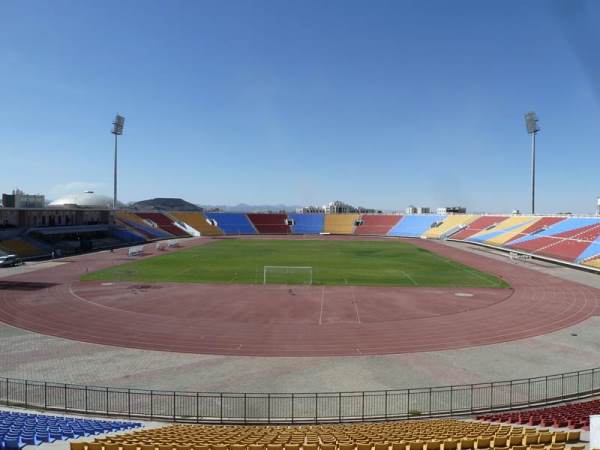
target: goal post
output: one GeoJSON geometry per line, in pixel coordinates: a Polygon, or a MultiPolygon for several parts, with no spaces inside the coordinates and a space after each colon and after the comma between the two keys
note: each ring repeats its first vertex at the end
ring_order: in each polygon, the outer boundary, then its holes
{"type": "Polygon", "coordinates": [[[310,266],[263,266],[263,284],[281,284],[312,285],[313,281],[313,268],[310,266]]]}

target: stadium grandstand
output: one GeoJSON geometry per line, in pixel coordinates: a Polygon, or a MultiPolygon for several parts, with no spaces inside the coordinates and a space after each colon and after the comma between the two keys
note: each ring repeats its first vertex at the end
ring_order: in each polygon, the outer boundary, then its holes
{"type": "Polygon", "coordinates": [[[2,2],[2,98],[0,240],[0,450],[458,450],[600,450],[600,200],[598,186],[600,0],[521,2],[285,2],[18,2],[2,2]]]}

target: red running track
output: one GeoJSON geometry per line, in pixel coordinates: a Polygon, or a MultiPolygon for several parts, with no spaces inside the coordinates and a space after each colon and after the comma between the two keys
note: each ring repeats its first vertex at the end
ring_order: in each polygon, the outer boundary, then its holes
{"type": "MultiPolygon", "coordinates": [[[[452,349],[490,344],[545,334],[577,323],[600,312],[600,290],[560,279],[511,263],[499,261],[430,241],[410,240],[414,244],[433,251],[440,255],[503,277],[514,289],[466,289],[347,287],[299,287],[181,284],[151,284],[79,282],[81,274],[129,260],[124,250],[75,257],[60,266],[0,279],[0,320],[11,325],[40,333],[81,341],[124,347],[205,354],[273,356],[322,356],[391,354],[452,349]]],[[[183,245],[188,246],[214,242],[210,240],[191,240],[183,245]]]]}

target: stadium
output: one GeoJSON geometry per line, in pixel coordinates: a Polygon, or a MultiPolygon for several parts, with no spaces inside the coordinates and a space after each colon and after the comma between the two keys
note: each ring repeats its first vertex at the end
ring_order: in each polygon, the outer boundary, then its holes
{"type": "Polygon", "coordinates": [[[10,70],[1,72],[2,98],[0,237],[0,450],[305,450],[600,450],[600,198],[598,194],[598,30],[599,5],[585,0],[540,2],[348,1],[313,2],[105,2],[96,5],[60,0],[50,5],[9,1],[3,3],[2,54],[10,70]]]}

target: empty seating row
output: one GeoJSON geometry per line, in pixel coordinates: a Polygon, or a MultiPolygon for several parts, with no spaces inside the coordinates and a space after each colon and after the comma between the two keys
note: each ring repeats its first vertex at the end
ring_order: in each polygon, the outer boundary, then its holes
{"type": "Polygon", "coordinates": [[[431,227],[422,236],[431,239],[442,239],[448,236],[450,236],[467,227],[468,225],[479,217],[475,215],[461,214],[447,215],[444,219],[438,222],[432,223],[431,227]]]}
{"type": "Polygon", "coordinates": [[[321,234],[324,230],[324,214],[316,213],[309,213],[305,214],[295,213],[288,214],[288,218],[291,222],[292,233],[297,234],[321,234]]]}
{"type": "Polygon", "coordinates": [[[566,443],[577,443],[581,437],[578,431],[571,432],[540,430],[480,422],[449,419],[381,423],[371,424],[367,423],[343,425],[281,426],[174,425],[156,429],[149,429],[97,439],[93,442],[72,443],[71,450],[112,450],[174,450],[295,450],[368,450],[466,450],[511,448],[515,450],[551,448],[555,450],[563,449],[566,443]]]}
{"type": "Polygon", "coordinates": [[[206,217],[200,212],[174,212],[170,214],[178,220],[185,223],[189,226],[198,231],[201,236],[218,236],[223,235],[223,232],[216,226],[208,221],[206,217]]]}
{"type": "Polygon", "coordinates": [[[249,219],[259,233],[270,234],[287,234],[291,233],[291,229],[288,223],[288,218],[286,214],[248,214],[249,219]]]}
{"type": "Polygon", "coordinates": [[[360,214],[326,214],[325,217],[324,228],[324,232],[334,234],[353,234],[356,224],[360,218],[360,214]]]}
{"type": "Polygon", "coordinates": [[[592,400],[592,401],[576,403],[540,409],[500,414],[491,414],[480,416],[477,419],[497,422],[504,422],[534,425],[577,428],[589,429],[589,416],[595,414],[600,414],[600,400],[592,400]]]}
{"type": "Polygon", "coordinates": [[[356,235],[386,235],[400,220],[403,217],[399,215],[382,215],[366,214],[361,216],[359,223],[354,232],[356,235]]]}
{"type": "Polygon", "coordinates": [[[435,224],[439,224],[447,216],[432,214],[427,215],[405,215],[388,233],[388,235],[402,237],[421,237],[425,233],[435,224]]]}
{"type": "Polygon", "coordinates": [[[188,233],[178,226],[177,226],[176,222],[165,214],[160,213],[156,212],[137,212],[136,215],[141,218],[145,221],[152,224],[156,224],[160,229],[169,233],[174,236],[181,237],[185,237],[189,236],[188,233]]]}
{"type": "Polygon", "coordinates": [[[8,411],[0,411],[0,449],[19,449],[27,445],[38,445],[42,443],[90,436],[108,432],[120,431],[140,427],[139,423],[115,421],[107,421],[54,416],[8,411]]]}
{"type": "Polygon", "coordinates": [[[173,235],[159,228],[158,225],[149,223],[143,220],[142,218],[131,212],[123,211],[116,212],[115,220],[119,223],[130,228],[143,236],[147,239],[153,240],[154,239],[164,239],[173,237],[173,235]]]}
{"type": "Polygon", "coordinates": [[[206,218],[210,220],[212,224],[222,230],[224,234],[230,235],[253,234],[257,234],[257,232],[245,213],[231,213],[209,212],[205,213],[206,218]]]}

